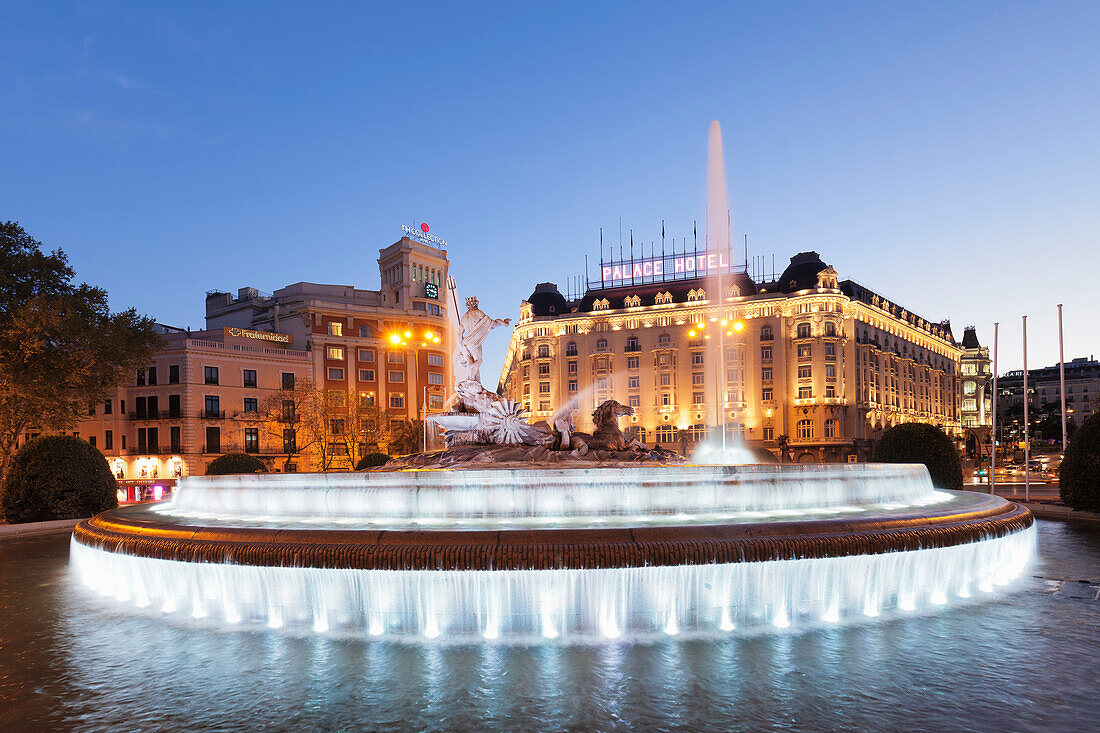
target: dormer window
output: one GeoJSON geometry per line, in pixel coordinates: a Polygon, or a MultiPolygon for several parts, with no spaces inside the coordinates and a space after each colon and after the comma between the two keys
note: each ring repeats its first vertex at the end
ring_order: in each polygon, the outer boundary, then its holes
{"type": "Polygon", "coordinates": [[[625,297],[624,302],[625,307],[637,307],[641,305],[641,298],[636,295],[625,297]]]}
{"type": "Polygon", "coordinates": [[[702,300],[706,300],[706,294],[705,290],[701,288],[697,290],[695,289],[689,290],[687,298],[689,302],[693,301],[702,300]]]}
{"type": "Polygon", "coordinates": [[[663,293],[658,293],[655,297],[655,304],[663,304],[672,303],[672,296],[670,292],[667,291],[663,293]]]}
{"type": "Polygon", "coordinates": [[[593,302],[593,310],[598,311],[605,310],[609,310],[610,304],[608,299],[604,298],[605,299],[598,299],[593,302]]]}

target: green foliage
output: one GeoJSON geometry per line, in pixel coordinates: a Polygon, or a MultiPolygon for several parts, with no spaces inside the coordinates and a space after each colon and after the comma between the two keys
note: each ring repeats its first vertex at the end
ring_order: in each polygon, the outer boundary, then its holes
{"type": "Polygon", "coordinates": [[[1083,511],[1100,512],[1100,413],[1096,413],[1082,424],[1075,432],[1067,447],[1064,458],[1059,470],[1060,497],[1065,504],[1073,509],[1083,511]]]}
{"type": "Polygon", "coordinates": [[[228,453],[213,460],[207,467],[206,475],[218,475],[237,474],[258,473],[267,471],[265,465],[258,459],[251,455],[243,453],[228,453]]]}
{"type": "Polygon", "coordinates": [[[375,467],[384,465],[390,461],[390,456],[383,453],[366,453],[358,462],[355,466],[355,470],[362,470],[366,468],[375,467]]]}
{"type": "Polygon", "coordinates": [[[146,367],[161,343],[152,320],[137,314],[133,309],[113,314],[109,312],[107,293],[102,289],[72,282],[74,274],[62,250],[44,254],[40,243],[24,231],[16,222],[0,222],[0,477],[4,474],[20,436],[32,427],[45,431],[73,428],[90,404],[105,400],[114,388],[138,369],[146,367]]]}
{"type": "Polygon", "coordinates": [[[36,438],[24,445],[13,457],[0,489],[0,511],[7,522],[16,523],[82,518],[117,507],[117,483],[104,456],[87,442],[75,436],[54,435],[36,438]]]}
{"type": "Polygon", "coordinates": [[[961,463],[953,441],[942,429],[936,426],[922,423],[904,423],[886,431],[876,446],[874,456],[876,461],[890,463],[921,463],[926,465],[934,487],[944,489],[960,489],[963,481],[961,463]]]}

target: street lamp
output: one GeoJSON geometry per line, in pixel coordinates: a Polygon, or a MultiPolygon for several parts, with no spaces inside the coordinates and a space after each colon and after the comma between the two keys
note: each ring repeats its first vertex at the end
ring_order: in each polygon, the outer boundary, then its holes
{"type": "MultiPolygon", "coordinates": [[[[391,344],[407,349],[411,347],[414,352],[414,385],[419,386],[418,366],[420,349],[432,345],[441,343],[441,334],[428,330],[424,331],[420,339],[414,339],[413,331],[407,330],[403,332],[393,332],[387,337],[391,344]]],[[[426,429],[427,403],[428,385],[424,386],[421,408],[423,413],[422,440],[423,449],[426,450],[427,433],[426,429]]]]}

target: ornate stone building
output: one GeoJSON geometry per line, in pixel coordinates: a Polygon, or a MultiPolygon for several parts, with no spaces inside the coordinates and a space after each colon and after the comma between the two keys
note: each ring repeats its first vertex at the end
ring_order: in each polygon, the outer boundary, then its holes
{"type": "Polygon", "coordinates": [[[936,422],[956,437],[960,435],[959,372],[961,354],[947,322],[932,322],[850,280],[844,281],[812,251],[796,255],[777,281],[757,283],[742,272],[724,274],[722,299],[715,276],[589,289],[581,299],[567,302],[553,283],[541,283],[522,305],[500,378],[500,393],[528,406],[534,419],[548,419],[572,398],[577,402],[578,429],[590,429],[588,414],[595,405],[611,397],[636,408],[629,424],[647,445],[678,443],[684,434],[698,442],[724,426],[730,436],[776,452],[785,441],[792,460],[803,462],[866,460],[877,437],[888,427],[907,421],[936,422]]]}
{"type": "Polygon", "coordinates": [[[981,446],[982,453],[988,455],[990,448],[990,439],[989,434],[992,427],[992,384],[991,361],[988,348],[980,344],[974,326],[965,327],[961,344],[962,350],[960,360],[961,388],[960,415],[962,427],[966,433],[964,437],[969,452],[973,455],[977,454],[977,446],[981,446]]]}

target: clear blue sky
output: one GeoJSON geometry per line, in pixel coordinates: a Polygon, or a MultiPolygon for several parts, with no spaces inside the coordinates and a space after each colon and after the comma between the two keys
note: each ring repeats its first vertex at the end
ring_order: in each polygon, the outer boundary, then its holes
{"type": "MultiPolygon", "coordinates": [[[[44,243],[67,250],[81,278],[108,288],[114,308],[134,306],[164,322],[202,327],[204,290],[249,285],[268,291],[299,280],[378,287],[377,250],[397,239],[402,223],[425,220],[448,242],[461,294],[477,294],[488,313],[512,318],[535,283],[580,273],[586,253],[598,257],[598,229],[616,240],[619,216],[639,241],[656,239],[663,218],[671,236],[690,235],[692,219],[703,220],[707,129],[712,118],[722,122],[735,238],[748,232],[751,251],[786,258],[811,248],[839,270],[929,319],[951,318],[958,335],[971,322],[988,344],[995,319],[1002,323],[1002,367],[1020,367],[1020,314],[1029,313],[1031,366],[1057,361],[1055,304],[1066,305],[1067,357],[1100,353],[1096,287],[1100,274],[1100,2],[637,4],[468,4],[84,3],[77,5],[4,3],[0,28],[0,218],[17,220],[44,243]]],[[[494,385],[508,334],[499,328],[487,345],[485,380],[494,385]]]]}

